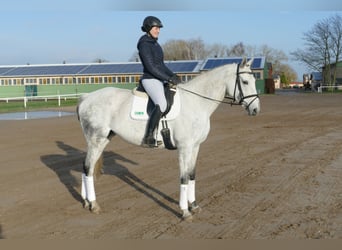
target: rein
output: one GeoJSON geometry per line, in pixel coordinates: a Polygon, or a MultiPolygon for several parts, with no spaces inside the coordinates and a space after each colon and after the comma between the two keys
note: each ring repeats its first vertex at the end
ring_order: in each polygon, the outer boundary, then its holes
{"type": "Polygon", "coordinates": [[[237,67],[236,80],[234,89],[234,93],[233,97],[227,96],[223,97],[226,99],[230,99],[231,101],[220,100],[205,96],[196,92],[194,92],[190,90],[188,90],[178,85],[176,86],[179,88],[187,92],[195,95],[208,100],[220,103],[228,104],[232,106],[235,105],[242,105],[245,99],[253,97],[256,97],[246,106],[246,110],[257,98],[259,98],[258,94],[256,94],[244,96],[242,91],[240,78],[240,74],[246,73],[247,74],[254,74],[251,72],[240,72],[239,69],[240,64],[239,63],[237,67]],[[238,103],[235,97],[237,87],[239,89],[239,93],[240,99],[238,103]]]}

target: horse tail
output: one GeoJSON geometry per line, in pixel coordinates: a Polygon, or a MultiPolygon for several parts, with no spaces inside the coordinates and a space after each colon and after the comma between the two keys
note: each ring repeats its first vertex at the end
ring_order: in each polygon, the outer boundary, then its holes
{"type": "Polygon", "coordinates": [[[77,117],[78,121],[80,121],[79,110],[79,105],[77,105],[76,109],[77,117]]]}
{"type": "Polygon", "coordinates": [[[84,100],[87,95],[87,93],[82,95],[81,95],[78,101],[78,106],[77,104],[76,111],[78,120],[80,120],[79,112],[79,108],[81,104],[84,100]]]}

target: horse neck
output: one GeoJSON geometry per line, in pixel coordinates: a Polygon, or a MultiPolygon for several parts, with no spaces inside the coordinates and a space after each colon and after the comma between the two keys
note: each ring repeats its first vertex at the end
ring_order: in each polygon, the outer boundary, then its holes
{"type": "MultiPolygon", "coordinates": [[[[226,81],[227,81],[234,76],[235,68],[230,65],[225,65],[207,72],[195,78],[186,84],[186,88],[193,92],[205,97],[207,98],[202,98],[206,106],[213,112],[217,108],[221,101],[223,101],[226,91],[226,81]]],[[[234,81],[234,79],[229,81],[234,81]]]]}

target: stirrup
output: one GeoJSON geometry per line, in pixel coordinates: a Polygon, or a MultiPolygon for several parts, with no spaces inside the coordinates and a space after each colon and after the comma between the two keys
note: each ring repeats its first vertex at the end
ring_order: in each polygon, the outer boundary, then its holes
{"type": "Polygon", "coordinates": [[[141,146],[147,148],[152,148],[159,147],[162,143],[162,141],[156,141],[156,139],[152,138],[147,138],[149,137],[145,138],[144,138],[141,146]]]}

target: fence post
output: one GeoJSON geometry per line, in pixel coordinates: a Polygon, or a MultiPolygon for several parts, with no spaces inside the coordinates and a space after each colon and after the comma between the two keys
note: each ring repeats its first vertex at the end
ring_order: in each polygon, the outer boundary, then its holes
{"type": "Polygon", "coordinates": [[[57,91],[58,97],[58,106],[60,107],[61,102],[60,99],[60,95],[59,90],[57,91]]]}

